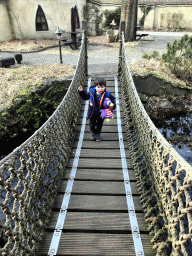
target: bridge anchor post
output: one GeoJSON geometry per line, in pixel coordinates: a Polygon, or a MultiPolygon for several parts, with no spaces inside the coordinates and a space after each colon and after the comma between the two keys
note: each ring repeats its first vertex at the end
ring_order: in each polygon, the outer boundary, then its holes
{"type": "Polygon", "coordinates": [[[119,34],[119,41],[120,45],[119,50],[119,57],[118,72],[118,76],[122,75],[121,74],[121,70],[122,56],[122,32],[125,32],[125,21],[121,21],[120,23],[119,34]]]}
{"type": "Polygon", "coordinates": [[[88,68],[87,61],[88,63],[87,48],[87,20],[83,20],[82,23],[82,30],[83,30],[86,32],[84,33],[85,37],[85,75],[88,76],[88,68]]]}

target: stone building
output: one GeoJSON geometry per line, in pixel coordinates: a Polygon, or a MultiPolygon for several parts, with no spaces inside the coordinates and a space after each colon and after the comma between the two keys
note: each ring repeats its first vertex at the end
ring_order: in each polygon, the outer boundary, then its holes
{"type": "Polygon", "coordinates": [[[71,37],[67,32],[71,31],[71,8],[76,8],[79,24],[77,24],[77,28],[81,26],[81,22],[83,19],[83,9],[86,4],[86,0],[0,0],[0,42],[15,39],[36,39],[51,38],[56,39],[56,35],[55,33],[58,26],[63,32],[63,37],[71,37]]]}
{"type": "MultiPolygon", "coordinates": [[[[66,32],[71,31],[71,9],[74,7],[77,15],[76,28],[81,30],[82,20],[87,19],[88,21],[88,32],[91,36],[96,34],[96,25],[101,29],[104,21],[104,14],[101,19],[101,15],[106,10],[115,10],[116,8],[121,6],[121,0],[0,0],[0,42],[16,39],[56,39],[55,31],[56,31],[58,27],[63,31],[63,38],[70,39],[70,34],[66,32]]],[[[138,0],[138,24],[140,20],[142,22],[145,29],[151,29],[155,28],[157,29],[176,28],[192,30],[192,0],[138,0]]]]}

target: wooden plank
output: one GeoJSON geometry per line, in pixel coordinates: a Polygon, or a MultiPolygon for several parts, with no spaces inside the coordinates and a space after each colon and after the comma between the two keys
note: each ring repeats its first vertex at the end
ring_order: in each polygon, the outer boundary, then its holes
{"type": "MultiPolygon", "coordinates": [[[[75,180],[73,186],[72,193],[76,193],[80,194],[84,193],[89,194],[114,194],[119,195],[119,194],[123,195],[127,194],[125,192],[124,182],[120,181],[83,181],[75,180]]],[[[60,193],[64,193],[66,191],[66,187],[68,180],[63,180],[60,185],[59,190],[60,193]]],[[[139,195],[136,182],[131,182],[131,187],[133,196],[134,195],[139,195]]]]}
{"type": "MultiPolygon", "coordinates": [[[[114,119],[110,119],[110,122],[104,122],[104,124],[113,125],[117,125],[117,120],[115,117],[114,119]]],[[[82,124],[82,118],[80,117],[78,121],[78,124],[82,124]]],[[[124,121],[125,120],[121,119],[121,124],[124,125],[124,121]]],[[[87,123],[88,125],[88,120],[87,123]]]]}
{"type": "MultiPolygon", "coordinates": [[[[93,141],[89,140],[84,140],[82,146],[82,148],[87,148],[91,149],[96,148],[106,148],[111,149],[111,148],[115,149],[119,149],[119,141],[115,141],[103,140],[100,142],[93,141]]],[[[78,143],[78,140],[75,140],[73,144],[73,150],[77,147],[78,143]]],[[[124,141],[124,148],[129,149],[129,147],[126,141],[124,141]]]]}
{"type": "MultiPolygon", "coordinates": [[[[116,168],[120,169],[122,166],[121,160],[119,159],[112,159],[94,158],[90,159],[86,158],[80,158],[79,160],[78,167],[83,168],[98,168],[96,169],[104,168],[108,168],[112,169],[116,168]]],[[[132,163],[131,160],[127,159],[127,165],[128,169],[133,169],[132,163]]],[[[73,165],[73,159],[72,157],[69,161],[68,167],[72,167],[73,165]]]]}
{"type": "MultiPolygon", "coordinates": [[[[116,124],[115,126],[113,122],[113,124],[109,122],[104,122],[102,129],[102,133],[118,133],[118,128],[116,124]]],[[[90,133],[89,122],[89,120],[86,124],[85,129],[85,133],[88,132],[90,133]]],[[[77,130],[75,131],[79,132],[81,127],[81,124],[78,124],[77,126],[77,130]]],[[[126,132],[125,131],[125,126],[122,126],[122,130],[123,136],[126,132]]]]}
{"type": "MultiPolygon", "coordinates": [[[[119,212],[73,212],[67,211],[65,222],[63,229],[72,230],[106,230],[113,231],[118,230],[122,230],[131,231],[131,227],[128,212],[123,212],[125,213],[119,212]]],[[[144,213],[136,213],[137,218],[140,232],[146,232],[147,230],[147,225],[144,220],[144,213]]],[[[48,224],[48,229],[55,229],[55,225],[57,221],[59,213],[59,211],[54,211],[52,215],[51,221],[48,224]]]]}
{"type": "MultiPolygon", "coordinates": [[[[116,76],[114,75],[115,76],[112,75],[108,76],[110,75],[104,76],[106,75],[99,75],[99,77],[101,77],[105,78],[105,79],[107,83],[107,87],[109,82],[110,84],[110,81],[112,81],[114,85],[114,77],[117,77],[117,74],[116,76]]],[[[98,77],[94,76],[91,76],[91,80],[93,84],[94,82],[94,80],[98,77]]]]}
{"type": "MultiPolygon", "coordinates": [[[[112,127],[112,125],[108,125],[105,123],[102,128],[102,133],[116,133],[118,132],[118,128],[117,125],[113,125],[112,127]]],[[[89,132],[90,134],[90,129],[88,123],[85,127],[85,132],[89,132]]],[[[76,130],[78,131],[76,132],[80,132],[81,130],[81,125],[78,125],[76,130]]],[[[125,126],[122,126],[122,132],[125,133],[125,126]]]]}
{"type": "MultiPolygon", "coordinates": [[[[135,252],[132,238],[132,234],[113,234],[87,233],[89,234],[83,233],[66,233],[62,233],[60,240],[59,247],[56,255],[114,255],[119,255],[120,250],[122,255],[133,255],[135,256],[135,252]]],[[[40,245],[40,249],[43,254],[39,255],[47,255],[47,250],[49,242],[50,244],[51,237],[49,233],[46,233],[40,245]]]]}
{"type": "MultiPolygon", "coordinates": [[[[123,178],[122,169],[96,169],[98,168],[91,169],[87,168],[80,169],[82,168],[77,168],[76,176],[75,179],[81,180],[79,179],[86,180],[112,180],[110,181],[117,180],[115,181],[121,180],[122,182],[123,178]]],[[[129,176],[131,181],[136,181],[136,178],[133,169],[129,169],[129,176]]],[[[65,179],[69,179],[70,177],[71,168],[67,168],[64,177],[65,179]]]]}
{"type": "MultiPolygon", "coordinates": [[[[108,140],[115,141],[119,141],[118,133],[115,133],[101,132],[101,140],[104,141],[110,141],[108,140]]],[[[84,141],[86,140],[90,140],[90,132],[86,132],[85,134],[84,132],[84,141]]],[[[79,132],[76,132],[75,139],[78,140],[79,138],[79,132]]],[[[125,133],[121,134],[123,135],[124,142],[125,141],[127,140],[126,135],[125,133]]]]}
{"type": "MultiPolygon", "coordinates": [[[[73,193],[112,193],[110,194],[118,193],[122,194],[125,193],[124,190],[124,185],[122,184],[121,188],[117,187],[114,186],[116,185],[120,185],[119,181],[124,182],[122,171],[123,170],[117,170],[107,169],[103,170],[103,169],[99,170],[91,169],[85,170],[77,169],[74,185],[72,192],[73,193]],[[105,187],[102,191],[101,187],[98,187],[99,183],[97,182],[99,181],[103,183],[99,186],[103,185],[109,187],[111,186],[110,190],[107,191],[105,187]],[[105,183],[106,182],[111,182],[110,186],[105,183]],[[82,186],[80,182],[83,182],[83,188],[78,186],[82,186]],[[96,185],[93,183],[97,181],[96,185]],[[116,181],[116,184],[113,182],[116,181]]],[[[60,193],[64,193],[66,190],[67,183],[70,176],[71,170],[72,169],[68,168],[61,182],[59,190],[60,193]]],[[[132,191],[133,195],[139,195],[138,190],[137,192],[137,187],[135,175],[133,169],[131,172],[129,169],[129,175],[131,183],[132,191]]]]}
{"type": "MultiPolygon", "coordinates": [[[[110,158],[121,158],[120,149],[105,149],[101,148],[99,149],[95,149],[89,150],[91,149],[83,149],[85,148],[81,149],[80,157],[87,158],[95,157],[110,158]]],[[[126,156],[127,158],[131,158],[131,155],[129,150],[127,149],[125,149],[126,156]]],[[[75,152],[73,151],[72,150],[71,157],[73,157],[75,156],[75,152]]]]}
{"type": "MultiPolygon", "coordinates": [[[[109,256],[114,255],[114,256],[121,255],[128,256],[126,255],[132,256],[136,256],[132,236],[132,234],[121,234],[99,233],[93,233],[67,232],[63,232],[61,235],[60,241],[57,253],[57,255],[89,255],[105,255],[109,256]]],[[[47,255],[50,242],[52,238],[52,233],[45,232],[45,233],[39,247],[40,254],[35,254],[38,256],[42,256],[47,255]]],[[[142,234],[141,237],[143,244],[144,251],[146,256],[156,256],[155,252],[152,248],[152,244],[150,242],[150,238],[148,235],[142,234]]]]}
{"type": "MultiPolygon", "coordinates": [[[[70,201],[68,209],[70,210],[73,209],[78,211],[79,210],[98,210],[100,211],[105,210],[109,211],[113,210],[120,211],[126,211],[128,210],[127,205],[126,198],[125,196],[121,196],[101,195],[80,195],[72,194],[70,198],[70,201]]],[[[62,202],[63,198],[63,194],[58,194],[57,199],[53,207],[55,209],[60,209],[62,202]]],[[[138,196],[134,196],[133,198],[135,206],[135,210],[138,211],[142,211],[142,207],[138,196]]]]}

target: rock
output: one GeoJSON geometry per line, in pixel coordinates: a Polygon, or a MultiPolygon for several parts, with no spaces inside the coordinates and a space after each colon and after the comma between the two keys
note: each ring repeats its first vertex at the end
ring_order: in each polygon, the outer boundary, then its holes
{"type": "Polygon", "coordinates": [[[133,75],[133,77],[134,83],[139,94],[145,94],[149,96],[161,96],[165,95],[170,96],[168,95],[175,96],[185,96],[192,95],[192,88],[190,87],[182,87],[180,86],[164,80],[164,79],[157,76],[151,73],[147,73],[145,74],[133,75]]]}
{"type": "Polygon", "coordinates": [[[161,100],[160,101],[158,105],[159,108],[165,109],[169,109],[173,107],[173,106],[169,100],[165,98],[161,100]]]}
{"type": "MultiPolygon", "coordinates": [[[[148,103],[142,101],[145,108],[148,114],[153,120],[164,119],[170,117],[179,116],[177,115],[183,114],[190,113],[188,112],[192,111],[192,107],[191,105],[192,101],[191,97],[158,97],[152,96],[151,98],[150,96],[147,102],[148,103]]],[[[143,96],[140,96],[141,100],[143,99],[143,96]]]]}
{"type": "Polygon", "coordinates": [[[48,86],[52,84],[52,79],[50,78],[46,78],[43,82],[43,83],[45,87],[48,86]]]}
{"type": "MultiPolygon", "coordinates": [[[[48,96],[50,100],[52,100],[57,101],[62,100],[66,93],[66,92],[70,85],[71,81],[70,77],[68,77],[66,78],[57,80],[53,80],[50,78],[46,79],[42,85],[41,87],[33,87],[32,91],[28,92],[31,94],[37,94],[42,97],[46,94],[47,91],[51,88],[51,89],[48,93],[48,95],[50,91],[50,96],[48,96]],[[53,87],[53,91],[52,89],[53,87]]],[[[19,98],[15,98],[13,101],[11,106],[7,109],[6,110],[9,113],[14,110],[21,106],[18,105],[25,104],[25,100],[22,104],[22,102],[27,94],[28,93],[24,93],[18,97],[21,97],[19,98]]],[[[3,137],[7,132],[6,130],[0,129],[0,137],[3,137]]],[[[26,123],[25,118],[26,117],[22,117],[18,119],[20,120],[24,118],[23,123],[26,123]]],[[[14,138],[16,135],[15,131],[10,137],[14,138]]],[[[16,123],[11,123],[10,126],[18,125],[16,123]]],[[[3,108],[1,111],[0,109],[0,114],[2,117],[2,113],[4,110],[3,108]]],[[[27,133],[28,131],[23,130],[23,132],[27,133]]]]}
{"type": "Polygon", "coordinates": [[[34,87],[31,92],[36,92],[40,90],[40,88],[34,87]]]}
{"type": "Polygon", "coordinates": [[[17,98],[13,101],[17,104],[18,104],[23,100],[21,98],[17,98]]]}
{"type": "Polygon", "coordinates": [[[190,114],[191,112],[192,114],[192,106],[188,106],[190,114]]]}

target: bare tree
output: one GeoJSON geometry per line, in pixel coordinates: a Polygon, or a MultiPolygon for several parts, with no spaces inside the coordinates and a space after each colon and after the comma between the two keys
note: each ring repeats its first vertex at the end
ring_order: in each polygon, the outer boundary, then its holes
{"type": "Polygon", "coordinates": [[[121,21],[125,21],[125,41],[134,41],[135,39],[136,28],[137,22],[137,6],[138,0],[122,0],[121,15],[121,21]]]}

